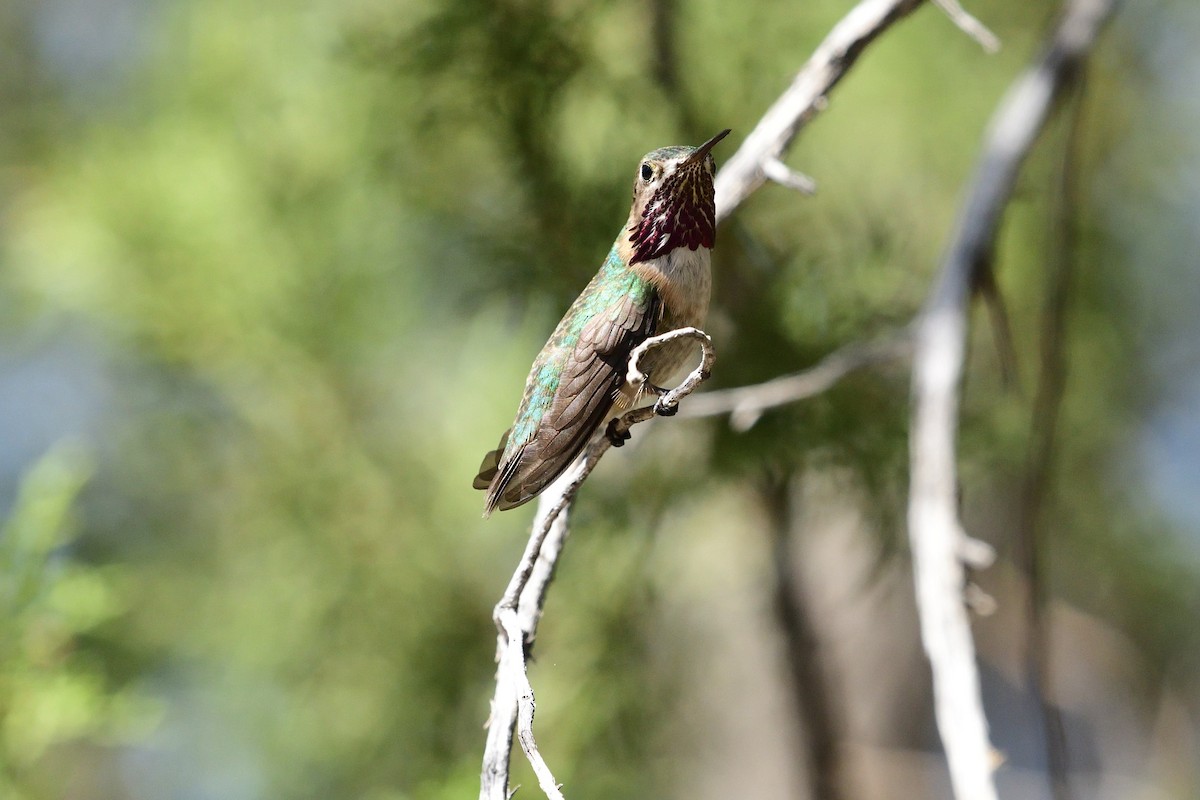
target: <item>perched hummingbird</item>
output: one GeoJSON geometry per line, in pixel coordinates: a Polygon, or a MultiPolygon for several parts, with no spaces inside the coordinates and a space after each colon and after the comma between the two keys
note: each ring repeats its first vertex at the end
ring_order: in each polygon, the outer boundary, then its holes
{"type": "MultiPolygon", "coordinates": [[[[502,435],[497,449],[485,455],[473,487],[487,490],[485,516],[522,505],[536,496],[566,470],[612,413],[636,402],[641,388],[626,384],[627,361],[633,349],[649,337],[681,327],[702,325],[707,312],[711,287],[710,252],[715,243],[714,160],[709,151],[730,132],[728,128],[698,147],[676,146],[650,151],[638,165],[629,217],[599,271],[568,310],[533,363],[513,426],[502,435]]],[[[685,339],[648,351],[640,364],[652,384],[661,385],[683,366],[691,349],[685,339]]]]}

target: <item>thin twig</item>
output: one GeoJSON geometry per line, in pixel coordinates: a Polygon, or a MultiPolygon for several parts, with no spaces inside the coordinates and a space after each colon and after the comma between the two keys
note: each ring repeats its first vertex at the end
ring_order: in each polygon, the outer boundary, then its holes
{"type": "Polygon", "coordinates": [[[933,672],[936,719],[949,764],[952,783],[957,800],[995,800],[996,793],[992,772],[992,754],[981,698],[973,644],[962,592],[965,576],[959,550],[964,534],[958,516],[958,484],[955,457],[958,406],[967,331],[967,305],[973,276],[990,258],[1002,212],[1010,198],[1016,175],[1049,115],[1058,94],[1089,50],[1113,7],[1113,0],[1067,0],[1063,15],[1040,58],[1013,85],[994,114],[958,225],[936,282],[917,321],[913,369],[913,401],[910,446],[911,469],[908,517],[922,638],[933,672]]]}
{"type": "Polygon", "coordinates": [[[762,165],[763,176],[780,185],[810,196],[815,193],[817,187],[814,179],[789,167],[777,158],[773,158],[765,161],[762,165]]]}
{"type": "Polygon", "coordinates": [[[503,654],[500,668],[512,683],[517,699],[517,732],[518,738],[544,793],[549,800],[563,800],[561,789],[537,747],[533,732],[533,721],[535,704],[532,686],[528,679],[524,650],[524,632],[520,627],[515,609],[506,609],[500,616],[508,644],[503,654]]]}
{"type": "Polygon", "coordinates": [[[556,498],[557,502],[539,504],[525,552],[494,614],[498,631],[496,688],[492,702],[482,770],[480,800],[509,800],[508,778],[514,730],[520,721],[520,740],[542,787],[553,787],[546,795],[557,800],[557,784],[537,749],[532,733],[534,698],[527,676],[525,660],[535,638],[547,589],[552,579],[558,557],[570,532],[568,521],[570,503],[584,476],[580,474],[585,462],[581,459],[547,490],[556,498]]]}
{"type": "Polygon", "coordinates": [[[766,410],[810,398],[828,390],[848,375],[863,368],[908,358],[912,351],[911,331],[906,328],[890,336],[868,343],[854,342],[835,350],[815,365],[800,372],[779,377],[759,384],[701,393],[691,400],[680,416],[692,418],[731,414],[730,426],[741,433],[752,427],[766,410]]]}
{"type": "Polygon", "coordinates": [[[931,0],[935,5],[946,14],[957,27],[975,41],[988,53],[995,53],[999,51],[1001,43],[998,37],[980,21],[964,9],[958,0],[931,0]]]}
{"type": "Polygon", "coordinates": [[[562,800],[561,788],[538,750],[533,732],[535,697],[527,675],[527,656],[535,637],[547,590],[569,531],[568,513],[575,494],[613,442],[627,438],[632,426],[658,416],[673,416],[681,400],[694,391],[709,375],[716,358],[710,336],[696,328],[681,328],[648,339],[632,351],[629,362],[630,382],[640,383],[646,379],[637,364],[648,350],[682,338],[694,338],[701,347],[701,362],[679,386],[664,393],[653,405],[631,409],[615,421],[609,429],[593,437],[581,458],[565,474],[541,495],[531,534],[521,560],[493,614],[498,629],[496,685],[482,767],[480,800],[509,800],[508,778],[514,729],[547,799],[562,800]]]}

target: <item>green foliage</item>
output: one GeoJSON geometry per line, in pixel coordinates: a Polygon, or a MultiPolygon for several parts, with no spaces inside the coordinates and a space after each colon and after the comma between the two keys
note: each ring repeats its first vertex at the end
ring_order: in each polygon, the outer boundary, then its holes
{"type": "Polygon", "coordinates": [[[0,533],[0,790],[6,798],[39,797],[34,767],[53,749],[86,737],[117,742],[144,735],[154,716],[153,706],[133,694],[112,685],[102,668],[81,646],[91,633],[124,611],[118,576],[111,570],[75,563],[67,551],[78,531],[74,509],[79,492],[91,473],[89,459],[75,446],[62,445],[47,453],[29,472],[23,482],[15,506],[0,533]]]}

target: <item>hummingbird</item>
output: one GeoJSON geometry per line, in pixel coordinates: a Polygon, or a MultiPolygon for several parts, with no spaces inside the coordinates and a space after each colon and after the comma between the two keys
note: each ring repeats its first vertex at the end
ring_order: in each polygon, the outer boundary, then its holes
{"type": "MultiPolygon", "coordinates": [[[[703,325],[711,291],[710,253],[715,243],[716,214],[714,192],[715,163],[710,150],[731,132],[727,128],[698,147],[670,146],[645,154],[637,168],[629,217],[598,272],[566,312],[533,363],[513,425],[484,458],[472,486],[487,490],[484,515],[513,508],[532,500],[569,467],[608,418],[637,402],[644,387],[626,383],[627,363],[632,350],[649,337],[682,327],[703,325]]],[[[680,339],[647,352],[640,365],[654,391],[685,365],[690,351],[688,342],[680,339]]]]}

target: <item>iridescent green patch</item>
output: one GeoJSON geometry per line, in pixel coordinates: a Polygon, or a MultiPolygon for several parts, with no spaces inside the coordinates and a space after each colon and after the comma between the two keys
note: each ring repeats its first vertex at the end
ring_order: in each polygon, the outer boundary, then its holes
{"type": "MultiPolygon", "coordinates": [[[[534,365],[527,383],[526,393],[519,410],[502,461],[533,439],[545,414],[551,406],[558,389],[566,362],[574,350],[585,327],[597,317],[620,307],[628,300],[641,307],[650,301],[653,290],[651,284],[642,278],[622,260],[615,243],[601,269],[569,309],[557,326],[534,365]]],[[[665,148],[657,153],[692,148],[665,148]]]]}

